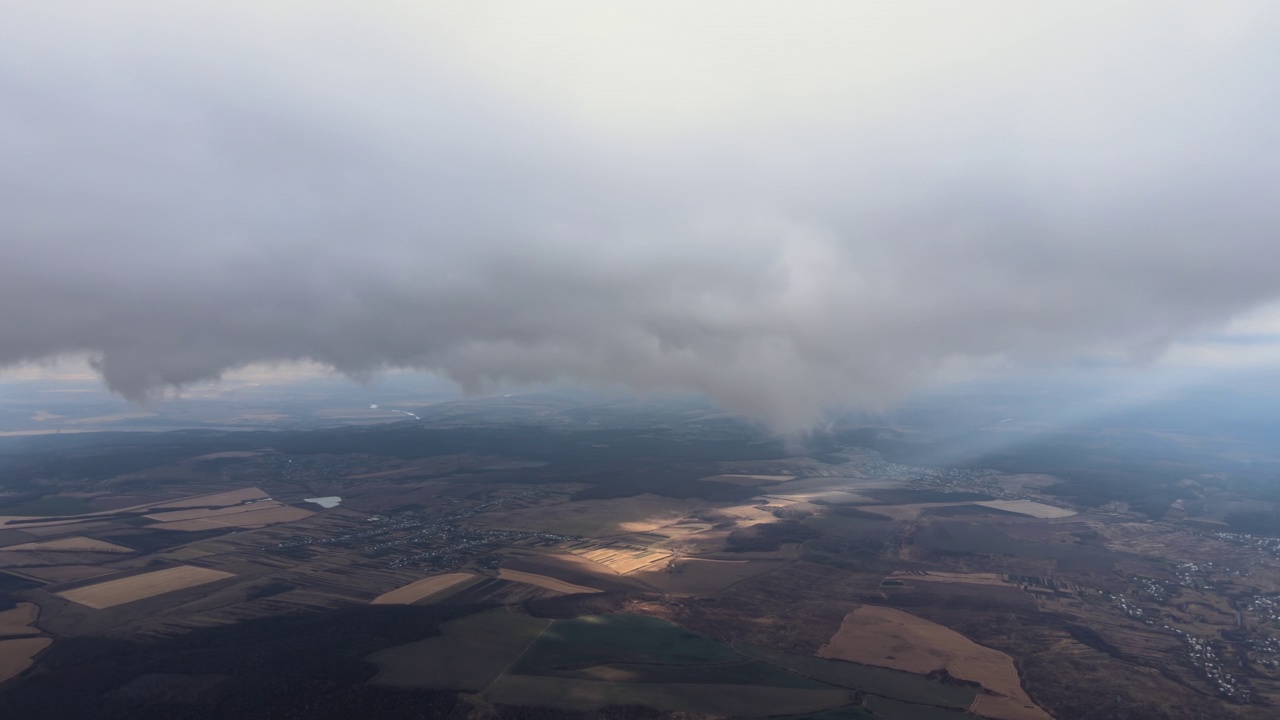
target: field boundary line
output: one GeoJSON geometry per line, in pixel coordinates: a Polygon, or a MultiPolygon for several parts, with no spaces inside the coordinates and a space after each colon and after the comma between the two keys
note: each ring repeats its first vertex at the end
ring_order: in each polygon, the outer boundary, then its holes
{"type": "Polygon", "coordinates": [[[723,588],[712,595],[717,597],[723,593],[732,589],[738,585],[748,581],[767,576],[800,561],[799,559],[786,559],[778,563],[778,566],[755,575],[743,578],[723,588]]]}
{"type": "Polygon", "coordinates": [[[529,650],[556,621],[552,619],[526,646],[519,654],[508,663],[480,693],[482,695],[488,692],[492,686],[508,673],[508,672],[529,650]]]}

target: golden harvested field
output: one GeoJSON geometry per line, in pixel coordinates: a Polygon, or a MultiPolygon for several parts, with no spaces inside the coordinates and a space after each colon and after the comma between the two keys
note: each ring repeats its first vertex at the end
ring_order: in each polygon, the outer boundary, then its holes
{"type": "Polygon", "coordinates": [[[838,659],[920,673],[925,673],[944,668],[954,677],[979,683],[999,696],[979,696],[971,710],[984,716],[1004,720],[1051,720],[1051,716],[1035,705],[1022,689],[1017,670],[1008,655],[975,643],[957,632],[897,609],[873,606],[863,606],[846,616],[840,628],[817,653],[821,657],[838,659]]]}
{"type": "Polygon", "coordinates": [[[410,604],[418,600],[426,598],[466,582],[478,580],[481,576],[470,573],[451,573],[424,578],[413,582],[383,594],[372,600],[369,604],[410,604]]]}
{"type": "Polygon", "coordinates": [[[45,637],[25,638],[0,641],[0,683],[16,676],[31,666],[34,657],[52,643],[52,639],[45,637]]]}
{"type": "Polygon", "coordinates": [[[0,612],[0,636],[29,635],[35,635],[40,634],[40,630],[33,625],[39,615],[39,607],[33,603],[24,602],[16,604],[12,609],[0,612]]]}
{"type": "Polygon", "coordinates": [[[499,570],[499,575],[501,579],[528,584],[557,592],[568,594],[589,593],[598,593],[600,590],[572,584],[548,576],[535,574],[516,570],[504,569],[499,570]]]}
{"type": "Polygon", "coordinates": [[[171,568],[93,584],[55,593],[64,598],[93,609],[102,609],[231,577],[231,573],[191,566],[178,566],[171,568]]]}
{"type": "Polygon", "coordinates": [[[578,555],[563,551],[552,551],[533,554],[510,555],[503,565],[505,568],[533,574],[552,577],[573,585],[581,585],[605,591],[627,588],[636,589],[652,589],[635,579],[637,573],[625,576],[619,575],[605,566],[578,555]]]}
{"type": "Polygon", "coordinates": [[[483,514],[484,525],[491,528],[543,532],[552,532],[591,537],[607,537],[637,532],[647,532],[680,522],[693,511],[706,505],[705,501],[694,499],[675,499],[646,494],[626,498],[576,501],[549,506],[483,514]]]}
{"type": "Polygon", "coordinates": [[[573,550],[574,553],[606,566],[618,574],[623,575],[645,568],[672,557],[670,552],[645,548],[606,545],[602,547],[591,547],[573,550]]]}
{"type": "Polygon", "coordinates": [[[2,552],[56,551],[63,552],[93,552],[116,553],[131,553],[136,551],[129,548],[108,542],[85,537],[75,536],[55,540],[27,543],[5,547],[2,552]]]}
{"type": "Polygon", "coordinates": [[[986,507],[1030,516],[1041,519],[1053,519],[1069,517],[1077,515],[1076,511],[1065,509],[1042,503],[1026,500],[995,500],[977,502],[973,504],[986,507]]]}
{"type": "Polygon", "coordinates": [[[292,522],[310,517],[313,513],[303,509],[277,503],[254,503],[248,511],[202,517],[163,523],[154,527],[165,530],[196,531],[231,527],[242,528],[256,528],[281,523],[292,522]]]}
{"type": "Polygon", "coordinates": [[[702,481],[718,482],[751,487],[763,485],[780,483],[794,479],[794,475],[725,474],[701,478],[702,481]]]}

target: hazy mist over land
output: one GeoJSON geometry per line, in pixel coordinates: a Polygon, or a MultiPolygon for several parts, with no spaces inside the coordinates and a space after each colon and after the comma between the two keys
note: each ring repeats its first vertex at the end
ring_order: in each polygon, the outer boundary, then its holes
{"type": "Polygon", "coordinates": [[[927,385],[992,371],[1107,365],[1263,366],[1276,360],[1280,290],[1280,100],[1279,11],[1274,3],[872,4],[821,3],[469,5],[222,3],[198,11],[165,3],[49,3],[9,10],[0,41],[0,367],[66,354],[88,354],[110,388],[132,399],[257,363],[308,361],[359,377],[390,368],[426,369],[476,391],[525,383],[569,382],[696,393],[783,430],[808,428],[829,408],[881,407],[927,385]]]}

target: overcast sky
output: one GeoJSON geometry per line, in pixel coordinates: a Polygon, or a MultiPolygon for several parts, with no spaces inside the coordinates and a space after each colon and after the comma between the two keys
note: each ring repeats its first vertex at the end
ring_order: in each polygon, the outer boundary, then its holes
{"type": "Polygon", "coordinates": [[[44,2],[6,8],[0,39],[0,367],[64,355],[88,355],[111,388],[133,399],[260,362],[312,362],[360,377],[388,368],[423,368],[471,389],[558,380],[705,393],[727,408],[793,431],[815,423],[825,408],[881,406],[924,384],[1029,365],[1276,362],[1280,293],[1280,4],[1273,2],[534,2],[44,2]]]}

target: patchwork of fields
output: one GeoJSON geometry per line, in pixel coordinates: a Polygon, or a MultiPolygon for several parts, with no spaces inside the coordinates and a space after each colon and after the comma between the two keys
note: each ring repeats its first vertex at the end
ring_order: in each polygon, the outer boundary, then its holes
{"type": "Polygon", "coordinates": [[[1008,655],[977,644],[954,631],[893,608],[863,606],[846,616],[839,630],[817,654],[821,657],[838,659],[926,674],[943,668],[954,677],[979,683],[994,694],[978,694],[971,709],[978,714],[1003,720],[1052,720],[1050,716],[1032,702],[1023,690],[1016,668],[1008,655]]]}
{"type": "Polygon", "coordinates": [[[469,690],[496,703],[550,707],[568,711],[594,711],[611,705],[640,704],[665,710],[749,717],[813,712],[851,705],[852,691],[879,692],[917,707],[969,707],[975,697],[973,690],[949,687],[923,676],[822,659],[781,654],[754,647],[742,652],[669,622],[648,616],[618,614],[549,621],[496,609],[445,624],[441,636],[383,650],[368,658],[381,668],[373,682],[395,686],[469,690]]]}
{"type": "MultiPolygon", "coordinates": [[[[1213,692],[1195,666],[1160,662],[1183,642],[1137,614],[1135,598],[1164,587],[1180,629],[1209,637],[1263,626],[1261,604],[1232,606],[1208,582],[1169,580],[1171,562],[1142,564],[1157,545],[1143,523],[1060,507],[1065,501],[1037,492],[1053,479],[978,471],[919,472],[866,455],[789,458],[781,447],[764,460],[663,459],[649,454],[667,440],[661,431],[625,434],[640,454],[605,463],[615,439],[550,432],[494,452],[459,452],[457,443],[479,442],[465,429],[422,458],[423,427],[407,426],[394,456],[370,452],[361,433],[290,454],[281,436],[247,451],[208,452],[108,478],[130,492],[116,496],[87,487],[31,501],[25,495],[0,522],[0,591],[22,601],[0,614],[0,677],[24,674],[56,638],[67,638],[73,672],[101,672],[83,659],[132,637],[170,642],[177,659],[208,649],[183,646],[184,638],[243,636],[226,647],[289,648],[291,622],[343,634],[351,645],[295,659],[300,686],[339,676],[349,698],[454,698],[479,714],[597,712],[621,705],[715,717],[785,717],[827,720],[988,717],[994,720],[1047,720],[1075,701],[1052,668],[1056,661],[1089,663],[1190,708],[1213,692]],[[583,463],[566,468],[540,454],[545,443],[561,443],[583,463]],[[342,497],[335,507],[303,506],[315,497],[342,497]],[[1121,571],[1141,578],[1128,586],[1114,581],[1121,571]],[[1144,669],[1130,669],[1122,658],[1143,658],[1144,669]],[[504,455],[514,445],[530,456],[504,455]]],[[[194,694],[216,695],[241,661],[231,650],[179,673],[144,666],[102,680],[102,702],[177,695],[188,681],[194,694]]],[[[29,677],[61,672],[61,645],[29,677]]],[[[1280,582],[1256,578],[1259,592],[1280,592],[1280,582]]]]}

